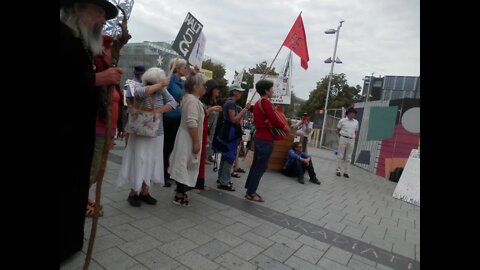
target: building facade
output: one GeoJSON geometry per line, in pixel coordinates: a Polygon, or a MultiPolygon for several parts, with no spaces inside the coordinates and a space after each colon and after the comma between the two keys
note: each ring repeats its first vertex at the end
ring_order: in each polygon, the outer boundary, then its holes
{"type": "Polygon", "coordinates": [[[365,76],[364,81],[362,95],[365,96],[369,93],[369,101],[384,100],[391,100],[407,98],[420,99],[420,76],[394,76],[388,75],[383,77],[365,76]],[[370,87],[370,79],[374,83],[370,87]]]}

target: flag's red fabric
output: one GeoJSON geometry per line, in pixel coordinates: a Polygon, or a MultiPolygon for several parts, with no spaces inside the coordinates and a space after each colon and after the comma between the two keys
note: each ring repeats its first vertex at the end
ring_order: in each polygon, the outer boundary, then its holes
{"type": "Polygon", "coordinates": [[[300,13],[285,40],[283,45],[289,48],[296,54],[301,58],[301,66],[306,70],[308,67],[308,63],[309,59],[305,31],[303,21],[300,13]]]}

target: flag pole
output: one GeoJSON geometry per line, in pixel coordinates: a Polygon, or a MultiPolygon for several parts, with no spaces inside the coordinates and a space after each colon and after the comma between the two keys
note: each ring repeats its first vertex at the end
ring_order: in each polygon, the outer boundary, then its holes
{"type": "MultiPolygon", "coordinates": [[[[261,78],[263,80],[266,76],[267,72],[269,71],[279,54],[284,44],[282,42],[282,44],[276,54],[270,65],[265,71],[261,78]]],[[[252,97],[248,103],[252,103],[251,102],[257,93],[256,91],[255,91],[252,97]]],[[[302,11],[300,11],[299,15],[297,17],[301,15],[302,11]]],[[[287,35],[288,37],[288,34],[287,35]]]]}

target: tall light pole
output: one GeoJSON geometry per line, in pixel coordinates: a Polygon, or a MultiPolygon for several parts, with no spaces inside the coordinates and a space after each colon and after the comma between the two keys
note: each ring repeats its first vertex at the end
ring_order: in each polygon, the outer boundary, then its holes
{"type": "Polygon", "coordinates": [[[339,25],[337,29],[338,30],[332,29],[330,29],[324,32],[327,34],[336,34],[335,46],[334,47],[333,57],[326,60],[325,63],[331,63],[331,68],[329,76],[329,80],[328,85],[326,99],[324,109],[324,117],[321,134],[320,143],[320,149],[322,146],[322,144],[325,131],[325,126],[327,113],[327,109],[330,92],[332,78],[334,66],[335,63],[343,63],[339,60],[339,58],[337,62],[336,53],[340,29],[344,20],[342,20],[339,25]]]}

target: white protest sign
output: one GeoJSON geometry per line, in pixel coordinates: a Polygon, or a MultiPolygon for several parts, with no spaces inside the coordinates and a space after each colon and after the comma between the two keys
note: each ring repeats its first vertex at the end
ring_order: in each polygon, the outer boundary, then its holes
{"type": "Polygon", "coordinates": [[[256,93],[256,89],[254,88],[250,89],[249,88],[247,98],[247,102],[251,100],[253,96],[253,100],[250,103],[252,106],[255,105],[256,102],[261,98],[259,94],[254,94],[256,93]]]}
{"type": "Polygon", "coordinates": [[[183,24],[177,35],[177,36],[172,45],[172,49],[178,53],[184,58],[188,61],[195,45],[201,33],[203,26],[193,15],[188,12],[183,24]]]}
{"type": "Polygon", "coordinates": [[[189,63],[194,66],[198,66],[200,69],[202,66],[202,61],[203,63],[205,49],[206,43],[206,38],[203,32],[201,32],[199,38],[198,38],[196,43],[188,60],[189,63]]]}
{"type": "Polygon", "coordinates": [[[411,153],[408,159],[404,169],[399,180],[392,196],[393,197],[415,205],[420,206],[420,150],[416,149],[412,149],[411,153]]]}
{"type": "MultiPolygon", "coordinates": [[[[273,82],[273,86],[274,94],[270,100],[273,104],[291,104],[291,91],[289,91],[289,84],[288,79],[284,80],[281,76],[275,75],[266,75],[265,79],[273,82]]],[[[263,74],[254,74],[254,85],[262,78],[263,74]]],[[[255,92],[255,88],[251,96],[251,89],[249,91],[247,99],[249,101],[255,92]]],[[[251,103],[252,105],[260,98],[257,92],[255,96],[256,101],[251,103]]]]}

